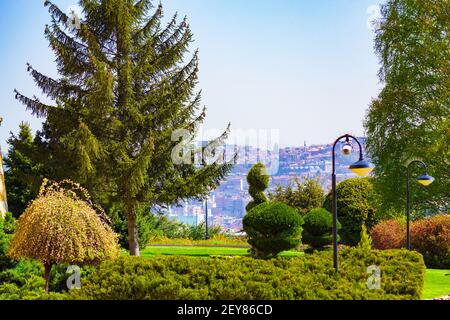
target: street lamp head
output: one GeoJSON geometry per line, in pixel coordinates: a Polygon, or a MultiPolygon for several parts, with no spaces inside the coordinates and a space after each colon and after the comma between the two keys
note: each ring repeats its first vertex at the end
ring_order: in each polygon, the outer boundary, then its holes
{"type": "Polygon", "coordinates": [[[431,176],[427,174],[425,174],[417,178],[418,183],[419,183],[424,186],[428,186],[432,184],[433,183],[435,179],[431,176]]]}
{"type": "Polygon", "coordinates": [[[361,177],[364,177],[368,175],[374,170],[373,166],[371,166],[371,164],[363,159],[359,161],[350,166],[350,170],[356,174],[361,177]]]}
{"type": "Polygon", "coordinates": [[[343,154],[346,155],[350,155],[353,150],[353,146],[350,141],[347,141],[344,145],[342,149],[343,154]]]}

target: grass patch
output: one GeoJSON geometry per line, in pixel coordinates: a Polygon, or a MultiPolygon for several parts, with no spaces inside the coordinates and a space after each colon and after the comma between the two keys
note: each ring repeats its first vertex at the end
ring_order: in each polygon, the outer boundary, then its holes
{"type": "Polygon", "coordinates": [[[193,246],[207,247],[211,246],[228,247],[243,247],[248,248],[249,246],[248,242],[244,239],[240,238],[229,238],[222,236],[216,236],[211,239],[207,240],[202,240],[180,239],[171,239],[163,237],[156,237],[150,240],[150,246],[193,246]]]}
{"type": "MultiPolygon", "coordinates": [[[[216,256],[249,256],[247,248],[219,247],[207,247],[185,246],[152,246],[144,249],[141,253],[141,257],[151,257],[156,255],[177,256],[201,256],[205,257],[216,256]]],[[[288,251],[280,254],[282,256],[300,256],[304,254],[303,252],[292,251],[288,251]]]]}
{"type": "Polygon", "coordinates": [[[424,291],[423,295],[423,299],[430,299],[442,297],[450,294],[450,270],[427,269],[426,274],[424,291]]]}

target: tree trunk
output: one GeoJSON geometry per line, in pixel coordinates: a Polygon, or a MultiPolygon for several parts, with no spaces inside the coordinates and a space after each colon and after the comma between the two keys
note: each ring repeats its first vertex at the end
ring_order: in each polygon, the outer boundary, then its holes
{"type": "Polygon", "coordinates": [[[130,208],[127,213],[128,231],[128,238],[130,254],[132,256],[140,256],[140,251],[138,239],[138,235],[137,220],[136,211],[134,208],[130,208]]]}
{"type": "Polygon", "coordinates": [[[49,283],[50,273],[52,268],[52,264],[49,263],[44,265],[45,270],[44,273],[45,284],[44,288],[47,294],[48,292],[49,294],[49,283]]]}

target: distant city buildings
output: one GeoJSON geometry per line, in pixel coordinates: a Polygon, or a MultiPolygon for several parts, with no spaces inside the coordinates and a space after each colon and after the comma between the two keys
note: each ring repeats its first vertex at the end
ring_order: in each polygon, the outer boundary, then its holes
{"type": "MultiPolygon", "coordinates": [[[[240,158],[227,179],[215,190],[211,193],[208,205],[208,223],[212,225],[220,225],[223,230],[235,234],[242,230],[242,220],[245,214],[245,207],[251,199],[248,193],[248,187],[246,176],[251,167],[259,161],[269,165],[277,158],[277,172],[271,175],[270,191],[278,185],[286,186],[296,178],[307,178],[317,179],[326,192],[330,189],[332,168],[332,144],[307,146],[305,141],[304,147],[279,148],[277,157],[274,157],[274,151],[266,151],[251,147],[243,147],[238,149],[240,158]],[[267,164],[265,156],[269,157],[267,164]]],[[[192,225],[197,225],[205,221],[205,202],[189,201],[182,206],[169,208],[168,217],[192,225]]],[[[337,150],[336,167],[338,182],[356,176],[347,168],[358,159],[358,153],[356,149],[350,156],[345,156],[337,150]]],[[[365,146],[365,138],[360,138],[361,143],[365,146]]],[[[234,146],[227,150],[237,150],[234,146]]]]}

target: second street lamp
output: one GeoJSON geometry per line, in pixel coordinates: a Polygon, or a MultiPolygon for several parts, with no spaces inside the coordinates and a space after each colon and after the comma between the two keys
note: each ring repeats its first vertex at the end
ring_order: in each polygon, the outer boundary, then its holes
{"type": "Polygon", "coordinates": [[[428,186],[434,182],[434,178],[428,175],[427,168],[426,164],[422,161],[418,160],[414,160],[408,164],[407,171],[407,188],[406,193],[407,191],[406,197],[407,197],[406,201],[407,209],[407,229],[406,242],[406,246],[408,250],[411,250],[410,226],[410,219],[411,221],[410,214],[410,175],[411,168],[413,164],[419,164],[423,167],[424,171],[424,174],[417,178],[417,182],[424,186],[428,186]]]}
{"type": "Polygon", "coordinates": [[[205,202],[205,240],[209,240],[209,235],[208,218],[208,200],[209,196],[207,196],[205,202]]]}
{"type": "Polygon", "coordinates": [[[351,153],[352,147],[350,139],[356,141],[359,147],[359,161],[358,161],[349,167],[350,170],[359,176],[365,176],[369,174],[373,171],[373,167],[366,161],[364,160],[362,146],[358,139],[352,136],[347,134],[338,138],[335,142],[333,146],[332,153],[332,197],[333,225],[333,260],[335,271],[337,272],[339,271],[338,264],[338,229],[337,224],[338,220],[337,213],[337,193],[336,188],[337,184],[336,173],[336,159],[335,150],[337,145],[341,140],[345,138],[346,143],[343,149],[342,148],[343,153],[347,155],[351,153]]]}

